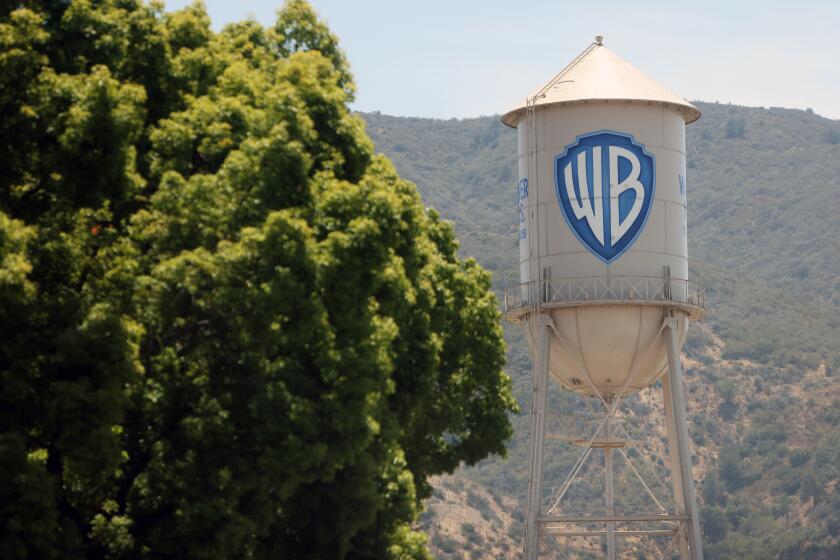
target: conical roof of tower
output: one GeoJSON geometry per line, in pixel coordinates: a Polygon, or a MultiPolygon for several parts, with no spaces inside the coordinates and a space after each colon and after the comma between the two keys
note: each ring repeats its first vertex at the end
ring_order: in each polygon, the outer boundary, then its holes
{"type": "Polygon", "coordinates": [[[657,83],[603,45],[601,37],[597,37],[595,42],[586,49],[563,70],[545,85],[533,93],[516,108],[503,115],[502,122],[508,126],[515,127],[527,108],[529,100],[534,99],[534,106],[582,103],[594,101],[612,101],[639,102],[661,104],[672,107],[683,115],[686,124],[693,122],[699,118],[701,114],[699,110],[684,99],[671,92],[657,83]]]}

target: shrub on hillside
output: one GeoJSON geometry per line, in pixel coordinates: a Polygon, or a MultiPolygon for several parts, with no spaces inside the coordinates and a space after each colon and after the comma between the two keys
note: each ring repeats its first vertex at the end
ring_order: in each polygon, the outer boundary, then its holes
{"type": "Polygon", "coordinates": [[[727,120],[725,130],[726,138],[731,139],[740,138],[744,137],[746,130],[746,121],[744,117],[740,116],[735,116],[727,120]]]}

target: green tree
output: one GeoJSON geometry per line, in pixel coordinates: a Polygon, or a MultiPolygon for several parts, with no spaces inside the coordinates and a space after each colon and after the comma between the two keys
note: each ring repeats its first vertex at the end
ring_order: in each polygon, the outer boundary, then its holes
{"type": "Polygon", "coordinates": [[[740,116],[736,116],[727,120],[726,125],[726,139],[742,138],[745,134],[746,130],[746,123],[744,118],[740,116]]]}
{"type": "Polygon", "coordinates": [[[165,14],[161,4],[127,0],[4,3],[0,10],[0,100],[3,168],[0,172],[0,536],[0,558],[229,558],[426,558],[425,538],[410,527],[429,488],[428,477],[503,451],[514,403],[503,365],[504,347],[489,276],[474,261],[459,259],[452,227],[422,205],[413,185],[399,178],[389,161],[375,154],[360,119],[347,109],[355,86],[336,39],[302,0],[289,1],[272,29],[247,20],[213,33],[202,4],[165,14]]]}
{"type": "Polygon", "coordinates": [[[814,499],[815,504],[818,502],[822,494],[822,490],[818,484],[816,476],[812,469],[808,469],[802,476],[799,488],[800,496],[803,501],[814,499]]]}
{"type": "Polygon", "coordinates": [[[718,467],[720,478],[729,492],[740,489],[745,481],[746,476],[738,450],[733,446],[728,444],[723,446],[719,455],[719,467],[718,467]]]}
{"type": "Polygon", "coordinates": [[[722,492],[718,471],[715,469],[709,469],[706,473],[703,479],[702,490],[701,495],[706,506],[715,506],[721,498],[722,492]]]}
{"type": "Polygon", "coordinates": [[[725,515],[719,508],[713,507],[704,507],[701,511],[701,515],[704,535],[710,542],[717,542],[721,540],[726,536],[727,530],[727,524],[725,515]]]}

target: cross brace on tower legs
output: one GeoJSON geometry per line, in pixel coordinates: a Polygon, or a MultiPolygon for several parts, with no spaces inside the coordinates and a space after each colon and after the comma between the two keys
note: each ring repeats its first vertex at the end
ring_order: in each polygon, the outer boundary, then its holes
{"type": "MultiPolygon", "coordinates": [[[[702,541],[696,501],[686,418],[685,395],[680,357],[678,319],[670,309],[666,311],[660,335],[664,337],[668,361],[667,373],[663,378],[663,398],[672,480],[674,488],[674,513],[669,514],[651,493],[660,509],[660,514],[617,515],[614,507],[613,468],[613,446],[609,443],[615,436],[610,421],[620,403],[624,390],[614,398],[601,399],[606,409],[606,414],[561,488],[560,494],[549,511],[543,512],[543,471],[547,398],[549,379],[549,349],[552,336],[560,336],[547,313],[537,311],[533,326],[535,365],[533,372],[533,395],[530,425],[528,493],[526,504],[525,535],[525,560],[539,560],[541,536],[566,537],[605,537],[608,560],[616,559],[616,536],[674,536],[681,560],[703,560],[702,541]],[[556,514],[558,506],[584,462],[594,448],[603,448],[605,453],[605,496],[606,516],[556,514]],[[617,525],[660,522],[666,525],[661,529],[617,529],[617,525]],[[606,530],[570,529],[567,524],[589,524],[602,523],[606,530]],[[603,431],[605,437],[598,438],[603,431]]],[[[626,454],[619,448],[620,455],[625,458],[635,474],[639,476],[626,454]]]]}

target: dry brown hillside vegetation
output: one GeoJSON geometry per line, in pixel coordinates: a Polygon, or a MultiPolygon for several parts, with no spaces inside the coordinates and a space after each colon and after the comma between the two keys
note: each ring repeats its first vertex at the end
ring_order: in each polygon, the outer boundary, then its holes
{"type": "MultiPolygon", "coordinates": [[[[486,487],[457,474],[434,478],[434,493],[426,503],[425,510],[419,521],[419,526],[429,537],[430,549],[436,558],[453,560],[490,558],[504,560],[521,558],[523,530],[523,511],[518,501],[492,492],[486,487]]],[[[577,538],[568,551],[571,558],[584,558],[590,556],[596,545],[577,538]]]]}

